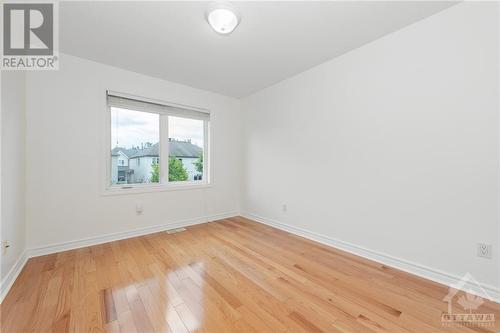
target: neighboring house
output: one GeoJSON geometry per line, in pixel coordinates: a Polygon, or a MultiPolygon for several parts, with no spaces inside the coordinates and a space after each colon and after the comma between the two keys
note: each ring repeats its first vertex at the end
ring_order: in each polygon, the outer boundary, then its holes
{"type": "Polygon", "coordinates": [[[138,149],[128,149],[119,147],[115,147],[112,151],[112,173],[111,178],[113,183],[121,184],[126,183],[132,182],[134,170],[129,168],[129,159],[139,151],[138,149]]]}
{"type": "Polygon", "coordinates": [[[132,178],[134,183],[146,183],[150,182],[151,175],[152,171],[152,165],[159,162],[159,144],[157,143],[153,145],[143,149],[138,150],[134,155],[129,158],[129,168],[135,171],[132,178]]]}
{"type": "MultiPolygon", "coordinates": [[[[145,147],[141,149],[128,149],[117,147],[112,150],[112,182],[117,184],[126,183],[146,183],[150,182],[152,171],[152,165],[159,162],[159,142],[145,147]]],[[[201,173],[196,170],[195,163],[202,153],[202,149],[188,141],[178,141],[169,139],[169,155],[180,160],[187,172],[189,181],[197,179],[201,179],[201,173]]]]}
{"type": "Polygon", "coordinates": [[[111,183],[113,184],[117,184],[118,182],[118,166],[117,168],[118,153],[112,151],[111,156],[111,183]]]}
{"type": "Polygon", "coordinates": [[[196,162],[203,151],[200,147],[193,144],[189,141],[180,141],[170,140],[169,153],[170,156],[173,156],[182,161],[182,163],[188,174],[188,180],[190,181],[195,180],[195,176],[200,181],[202,174],[196,170],[195,162],[196,162]]]}

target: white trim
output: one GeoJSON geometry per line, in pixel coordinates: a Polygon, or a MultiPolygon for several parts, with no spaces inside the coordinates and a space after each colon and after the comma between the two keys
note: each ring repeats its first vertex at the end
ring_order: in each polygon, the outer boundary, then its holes
{"type": "Polygon", "coordinates": [[[232,217],[239,215],[238,212],[227,212],[229,213],[224,213],[182,220],[175,222],[141,228],[98,236],[92,237],[60,243],[43,246],[29,249],[28,254],[30,258],[45,255],[91,246],[140,236],[177,228],[190,226],[194,225],[232,217]]]}
{"type": "MultiPolygon", "coordinates": [[[[246,212],[241,215],[256,221],[291,233],[323,244],[363,257],[406,272],[444,285],[450,287],[455,287],[462,277],[446,272],[385,254],[364,248],[363,247],[310,231],[274,220],[262,217],[252,213],[246,212]]],[[[486,291],[490,299],[495,302],[500,303],[500,289],[491,285],[481,284],[480,287],[486,291]]],[[[484,292],[476,285],[471,283],[464,286],[463,290],[477,295],[483,298],[484,292]]]]}
{"type": "Polygon", "coordinates": [[[25,249],[11,268],[7,274],[4,278],[0,283],[0,305],[4,299],[7,294],[24,267],[28,259],[28,251],[25,249]]]}
{"type": "Polygon", "coordinates": [[[115,91],[108,89],[106,91],[106,95],[109,95],[134,100],[141,101],[147,103],[157,104],[169,107],[178,108],[189,110],[210,114],[210,110],[206,108],[189,105],[183,104],[167,101],[146,97],[136,95],[132,94],[115,91]]]}
{"type": "MultiPolygon", "coordinates": [[[[103,174],[101,194],[105,196],[111,195],[134,194],[163,191],[177,190],[200,189],[211,187],[210,147],[211,147],[210,136],[210,110],[196,107],[161,101],[114,91],[108,89],[105,92],[105,109],[104,118],[105,128],[103,134],[103,149],[105,168],[103,174]],[[169,143],[169,133],[168,116],[189,118],[190,119],[199,119],[194,116],[171,113],[159,113],[159,121],[158,125],[159,137],[160,178],[158,183],[116,184],[111,184],[112,170],[112,157],[110,153],[113,149],[111,139],[111,107],[108,101],[109,94],[126,98],[132,98],[153,103],[166,103],[173,107],[180,107],[198,112],[206,113],[208,118],[200,118],[199,120],[203,121],[203,133],[204,137],[203,148],[203,173],[201,181],[172,182],[168,182],[169,143]]],[[[146,110],[140,110],[140,112],[150,112],[146,110]]],[[[129,167],[130,165],[130,159],[128,158],[129,167]]]]}
{"type": "MultiPolygon", "coordinates": [[[[455,287],[461,278],[455,275],[397,258],[352,244],[286,224],[270,219],[264,218],[252,213],[241,213],[242,216],[293,234],[366,258],[427,279],[442,284],[455,287]]],[[[105,235],[29,249],[24,251],[6,276],[1,282],[0,289],[0,303],[1,303],[22,270],[29,258],[44,255],[120,240],[187,226],[238,216],[238,212],[229,212],[199,218],[189,219],[167,224],[135,229],[128,231],[109,234],[105,235]]],[[[500,289],[490,285],[481,284],[482,289],[486,291],[491,300],[500,303],[500,289]]],[[[467,291],[475,293],[482,297],[484,296],[475,284],[470,284],[463,286],[467,291]]]]}
{"type": "Polygon", "coordinates": [[[162,184],[130,184],[116,185],[110,186],[103,190],[101,194],[104,196],[122,195],[133,194],[138,194],[156,192],[172,191],[183,190],[190,190],[211,188],[214,184],[208,184],[202,181],[188,181],[186,182],[176,182],[174,183],[170,182],[170,185],[162,184]]]}
{"type": "Polygon", "coordinates": [[[86,247],[124,239],[136,237],[172,229],[210,222],[231,217],[238,216],[239,212],[228,212],[202,217],[188,219],[166,224],[141,228],[99,236],[55,244],[34,248],[24,250],[24,251],[2,281],[0,283],[0,305],[5,297],[16,280],[29,259],[35,257],[86,247]]]}
{"type": "Polygon", "coordinates": [[[164,115],[160,115],[160,139],[159,156],[160,160],[159,175],[160,176],[159,180],[160,184],[167,184],[169,177],[169,162],[170,148],[170,144],[168,136],[169,122],[168,116],[164,115]]]}
{"type": "Polygon", "coordinates": [[[206,183],[210,184],[213,178],[211,172],[210,162],[211,160],[211,145],[210,124],[210,120],[206,121],[204,121],[204,139],[203,162],[203,168],[202,181],[206,182],[206,183]]]}

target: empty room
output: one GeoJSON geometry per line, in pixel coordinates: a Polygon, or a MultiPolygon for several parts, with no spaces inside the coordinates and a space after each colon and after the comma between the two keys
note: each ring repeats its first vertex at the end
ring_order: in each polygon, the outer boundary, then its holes
{"type": "Polygon", "coordinates": [[[0,332],[5,333],[41,332],[290,333],[440,333],[500,333],[500,3],[492,1],[90,1],[5,1],[1,6],[0,229],[0,332]]]}

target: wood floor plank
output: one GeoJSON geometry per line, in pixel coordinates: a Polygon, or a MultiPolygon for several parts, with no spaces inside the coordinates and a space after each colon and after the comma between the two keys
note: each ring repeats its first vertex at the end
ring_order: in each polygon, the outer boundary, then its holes
{"type": "MultiPolygon", "coordinates": [[[[259,333],[266,332],[301,333],[314,332],[371,333],[375,332],[422,333],[440,332],[485,333],[500,332],[500,304],[487,301],[479,308],[482,312],[494,314],[496,320],[493,326],[479,326],[469,323],[447,327],[442,325],[441,316],[448,308],[443,299],[448,292],[447,287],[398,270],[241,217],[235,217],[214,222],[188,227],[186,231],[174,234],[158,233],[30,259],[0,307],[1,332],[13,333],[32,332],[140,332],[211,333],[238,332],[259,333]]],[[[465,312],[455,299],[452,310],[465,312]]]]}

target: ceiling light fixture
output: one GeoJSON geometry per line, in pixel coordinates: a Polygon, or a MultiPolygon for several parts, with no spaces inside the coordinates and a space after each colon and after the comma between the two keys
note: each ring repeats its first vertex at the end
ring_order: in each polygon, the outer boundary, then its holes
{"type": "Polygon", "coordinates": [[[218,33],[223,35],[227,35],[231,33],[236,27],[239,24],[240,18],[238,14],[232,5],[226,2],[216,2],[210,4],[206,12],[206,18],[208,22],[214,30],[218,33]]]}

